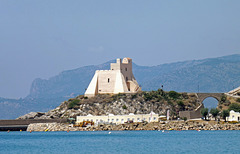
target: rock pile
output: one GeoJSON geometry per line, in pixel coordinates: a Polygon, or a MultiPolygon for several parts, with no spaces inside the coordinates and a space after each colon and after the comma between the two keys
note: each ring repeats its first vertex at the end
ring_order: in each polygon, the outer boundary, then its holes
{"type": "Polygon", "coordinates": [[[117,130],[121,131],[126,130],[240,130],[240,124],[233,124],[225,123],[221,122],[221,123],[214,122],[198,121],[200,122],[194,121],[185,122],[181,121],[173,121],[171,122],[162,122],[146,123],[148,122],[142,123],[131,123],[127,124],[113,125],[107,124],[95,126],[81,127],[73,127],[73,125],[66,124],[60,123],[42,123],[30,124],[28,127],[27,131],[104,131],[117,130]]]}

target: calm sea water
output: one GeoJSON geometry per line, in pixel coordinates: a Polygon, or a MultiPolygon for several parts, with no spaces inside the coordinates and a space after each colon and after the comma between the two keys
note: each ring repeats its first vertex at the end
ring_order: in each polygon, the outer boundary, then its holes
{"type": "Polygon", "coordinates": [[[193,131],[171,131],[167,132],[155,131],[111,131],[110,135],[108,131],[97,131],[93,132],[31,132],[33,133],[25,132],[0,132],[0,153],[66,153],[135,153],[195,153],[240,153],[240,131],[199,131],[201,132],[193,131]]]}

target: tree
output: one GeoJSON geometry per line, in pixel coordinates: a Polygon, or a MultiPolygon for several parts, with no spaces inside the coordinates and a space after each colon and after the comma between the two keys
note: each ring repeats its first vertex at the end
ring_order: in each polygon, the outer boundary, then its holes
{"type": "Polygon", "coordinates": [[[208,108],[202,108],[201,111],[202,117],[203,115],[206,121],[206,117],[208,114],[208,108]]]}
{"type": "Polygon", "coordinates": [[[240,104],[238,103],[233,103],[229,105],[229,110],[228,108],[229,111],[234,110],[236,112],[240,112],[240,104]]]}
{"type": "Polygon", "coordinates": [[[222,116],[226,123],[226,117],[230,116],[229,115],[229,110],[223,110],[221,116],[222,114],[222,116]]]}
{"type": "Polygon", "coordinates": [[[218,117],[219,111],[216,107],[215,110],[213,107],[210,111],[210,113],[211,113],[214,118],[215,116],[215,122],[216,120],[217,115],[218,117]]]}

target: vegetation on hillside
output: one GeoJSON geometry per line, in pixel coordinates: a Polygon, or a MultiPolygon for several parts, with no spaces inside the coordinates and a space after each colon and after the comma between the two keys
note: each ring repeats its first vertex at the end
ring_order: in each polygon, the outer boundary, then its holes
{"type": "Polygon", "coordinates": [[[240,104],[238,103],[233,103],[231,104],[230,104],[228,109],[229,111],[234,110],[236,112],[240,112],[240,104]]]}
{"type": "MultiPolygon", "coordinates": [[[[122,113],[116,110],[123,110],[123,113],[128,114],[129,113],[139,114],[143,113],[146,114],[153,110],[156,113],[165,115],[167,110],[170,110],[171,117],[177,118],[180,111],[193,110],[199,106],[197,99],[195,94],[179,93],[175,91],[171,91],[167,92],[162,90],[163,89],[159,89],[155,91],[143,91],[133,94],[127,94],[105,95],[98,95],[94,97],[88,98],[81,95],[67,101],[67,108],[69,109],[78,110],[83,108],[79,107],[84,104],[89,104],[93,106],[97,104],[101,105],[106,111],[105,112],[101,111],[96,111],[97,109],[93,112],[90,106],[86,108],[90,110],[90,114],[99,114],[109,113],[118,114],[122,113]],[[110,106],[115,103],[120,104],[119,109],[114,106],[112,107],[110,106]],[[114,110],[110,108],[115,108],[114,110]]],[[[209,111],[207,108],[203,108],[201,111],[202,116],[207,120],[208,115],[210,112],[215,119],[220,115],[224,120],[231,110],[238,112],[240,112],[240,103],[238,103],[237,99],[230,99],[224,94],[221,99],[217,108],[209,111]]]]}
{"type": "Polygon", "coordinates": [[[154,91],[148,91],[150,92],[143,91],[133,94],[127,94],[105,95],[98,95],[94,97],[87,98],[82,95],[77,96],[76,98],[72,98],[62,104],[59,108],[63,109],[67,107],[67,110],[75,110],[75,112],[81,111],[78,115],[82,115],[89,114],[98,115],[110,113],[115,114],[126,114],[130,113],[139,114],[147,114],[152,111],[156,113],[165,115],[167,110],[171,110],[170,111],[171,116],[177,118],[179,111],[192,110],[196,108],[199,104],[197,103],[197,99],[195,94],[180,93],[173,91],[166,92],[161,89],[154,91]],[[84,113],[82,112],[84,109],[84,113]]]}
{"type": "Polygon", "coordinates": [[[238,111],[240,111],[239,109],[240,107],[239,108],[240,104],[240,98],[236,98],[225,95],[223,95],[218,105],[218,107],[220,110],[224,110],[228,109],[229,110],[233,110],[237,112],[238,111]]]}

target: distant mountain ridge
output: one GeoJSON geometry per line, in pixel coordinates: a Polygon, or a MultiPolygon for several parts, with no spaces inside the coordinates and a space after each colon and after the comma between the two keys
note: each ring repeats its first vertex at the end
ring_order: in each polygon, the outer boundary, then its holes
{"type": "MultiPolygon", "coordinates": [[[[187,61],[165,64],[154,66],[140,66],[133,63],[133,73],[138,82],[142,86],[142,90],[147,91],[159,89],[163,84],[163,89],[167,91],[173,90],[180,92],[227,92],[239,86],[240,86],[240,54],[228,56],[198,60],[187,61]]],[[[26,98],[17,100],[11,99],[0,98],[0,119],[14,118],[32,111],[40,111],[44,112],[54,108],[60,104],[63,101],[76,96],[80,94],[84,94],[85,90],[90,82],[96,70],[105,70],[110,68],[110,63],[115,62],[114,60],[102,64],[86,66],[71,70],[61,72],[61,73],[47,80],[38,78],[33,81],[31,88],[30,93],[26,98]]]]}

